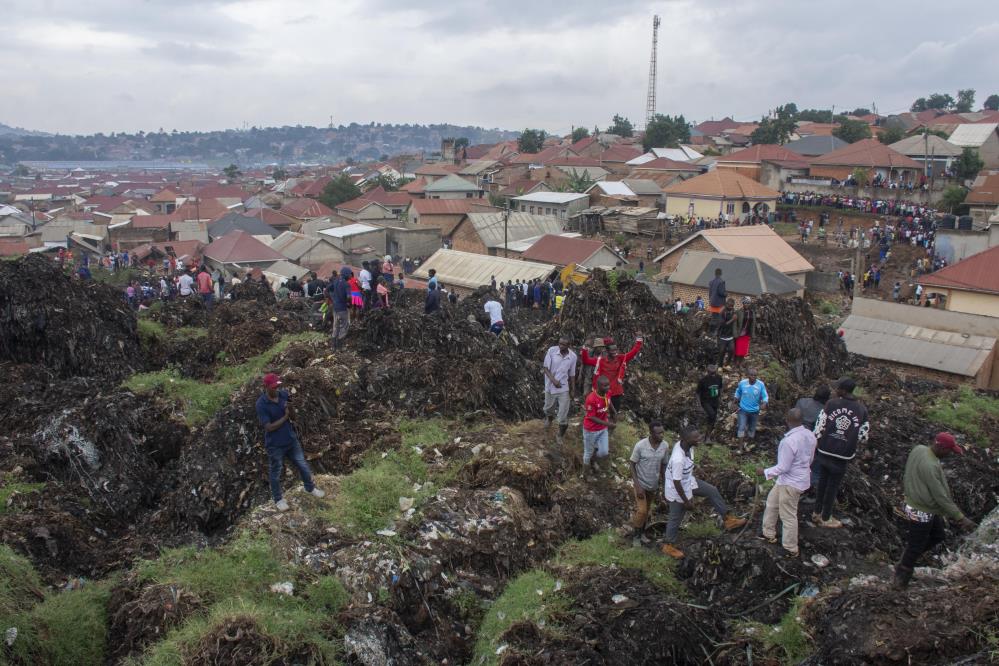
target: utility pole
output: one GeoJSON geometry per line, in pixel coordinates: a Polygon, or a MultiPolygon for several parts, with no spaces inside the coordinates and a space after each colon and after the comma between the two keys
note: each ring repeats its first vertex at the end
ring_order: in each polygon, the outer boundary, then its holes
{"type": "Polygon", "coordinates": [[[654,14],[653,25],[652,46],[651,51],[646,111],[646,121],[645,125],[646,129],[656,114],[656,93],[657,71],[657,50],[658,30],[660,23],[660,17],[654,14]]]}
{"type": "Polygon", "coordinates": [[[510,203],[508,198],[506,207],[504,211],[503,219],[504,225],[504,258],[508,258],[508,221],[510,209],[509,208],[510,203]]]}
{"type": "Polygon", "coordinates": [[[928,151],[929,153],[928,144],[928,128],[924,126],[924,179],[928,177],[928,151]]]}

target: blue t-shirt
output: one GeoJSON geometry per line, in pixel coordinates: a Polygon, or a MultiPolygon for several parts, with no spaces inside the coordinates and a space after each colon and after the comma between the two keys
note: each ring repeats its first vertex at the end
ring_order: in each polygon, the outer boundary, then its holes
{"type": "MultiPolygon", "coordinates": [[[[278,421],[285,416],[288,393],[282,390],[278,394],[278,401],[274,402],[264,393],[257,399],[256,410],[258,420],[261,426],[278,421]]],[[[290,421],[286,421],[281,427],[271,432],[265,431],[265,446],[269,447],[276,446],[285,446],[291,444],[294,440],[294,432],[290,421]]]]}
{"type": "Polygon", "coordinates": [[[755,413],[760,411],[761,404],[767,402],[769,397],[765,386],[762,380],[758,379],[751,385],[747,379],[742,379],[738,385],[735,394],[735,398],[739,400],[739,409],[748,413],[755,413]]]}

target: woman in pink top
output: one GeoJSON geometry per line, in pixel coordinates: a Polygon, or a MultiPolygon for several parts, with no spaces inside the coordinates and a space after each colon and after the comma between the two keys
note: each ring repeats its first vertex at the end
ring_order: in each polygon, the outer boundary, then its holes
{"type": "Polygon", "coordinates": [[[379,278],[377,282],[377,293],[381,307],[389,307],[389,291],[384,278],[379,278]]]}
{"type": "Polygon", "coordinates": [[[390,283],[394,276],[394,266],[391,255],[386,255],[382,264],[381,271],[383,277],[390,283]]]}

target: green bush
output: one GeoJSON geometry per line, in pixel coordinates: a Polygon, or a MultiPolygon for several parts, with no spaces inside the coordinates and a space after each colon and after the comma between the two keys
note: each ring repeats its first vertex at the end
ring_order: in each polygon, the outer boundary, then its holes
{"type": "Polygon", "coordinates": [[[665,591],[675,595],[683,592],[683,587],[674,576],[675,561],[645,548],[624,547],[620,545],[611,530],[594,535],[586,540],[568,542],[561,547],[556,560],[557,564],[567,566],[616,566],[623,569],[632,569],[641,571],[650,582],[665,591]]]}
{"type": "Polygon", "coordinates": [[[963,433],[983,444],[988,442],[989,435],[982,417],[999,418],[999,399],[988,395],[978,393],[966,386],[961,386],[955,391],[946,393],[936,398],[926,410],[927,417],[932,421],[949,429],[963,433]]]}

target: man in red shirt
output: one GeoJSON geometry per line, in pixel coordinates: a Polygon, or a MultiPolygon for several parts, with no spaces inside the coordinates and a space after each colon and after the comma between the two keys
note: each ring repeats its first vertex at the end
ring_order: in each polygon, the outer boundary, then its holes
{"type": "Polygon", "coordinates": [[[616,412],[608,394],[610,385],[609,377],[602,376],[595,379],[595,388],[587,397],[584,402],[583,439],[583,477],[585,478],[591,465],[597,469],[597,458],[606,458],[609,454],[609,429],[616,427],[612,417],[616,412]]]}
{"type": "Polygon", "coordinates": [[[617,347],[613,338],[603,338],[606,349],[604,357],[595,358],[590,356],[586,347],[582,348],[580,357],[584,365],[595,366],[594,375],[594,388],[601,376],[609,379],[609,395],[615,411],[620,411],[624,392],[622,383],[625,375],[627,364],[639,354],[643,345],[643,337],[640,332],[636,332],[636,340],[630,351],[623,355],[617,353],[617,347]]]}
{"type": "Polygon", "coordinates": [[[201,266],[200,270],[197,276],[198,291],[204,303],[207,307],[211,307],[214,297],[214,288],[213,281],[205,266],[201,266]]]}

